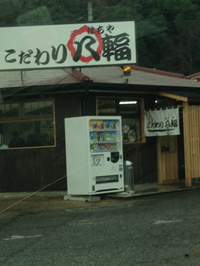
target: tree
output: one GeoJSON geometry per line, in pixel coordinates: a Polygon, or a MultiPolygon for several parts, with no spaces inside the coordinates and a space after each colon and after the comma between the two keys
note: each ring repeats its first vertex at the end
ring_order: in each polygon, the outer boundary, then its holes
{"type": "MultiPolygon", "coordinates": [[[[105,22],[129,20],[134,20],[136,23],[136,36],[137,58],[137,64],[141,66],[187,74],[191,74],[199,71],[200,55],[200,29],[199,25],[200,21],[200,0],[91,0],[93,4],[93,16],[94,22],[105,22]]],[[[87,0],[17,0],[0,0],[0,27],[8,26],[29,25],[61,24],[84,22],[88,20],[87,0]]]]}

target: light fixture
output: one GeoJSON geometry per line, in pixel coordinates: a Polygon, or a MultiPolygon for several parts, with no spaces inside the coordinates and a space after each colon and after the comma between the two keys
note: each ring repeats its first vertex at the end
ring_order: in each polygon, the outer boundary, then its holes
{"type": "Polygon", "coordinates": [[[123,66],[124,74],[124,76],[130,76],[131,74],[131,66],[123,66]]]}
{"type": "Polygon", "coordinates": [[[119,103],[120,105],[124,105],[127,104],[125,105],[130,104],[137,104],[137,101],[120,101],[119,103]]]}

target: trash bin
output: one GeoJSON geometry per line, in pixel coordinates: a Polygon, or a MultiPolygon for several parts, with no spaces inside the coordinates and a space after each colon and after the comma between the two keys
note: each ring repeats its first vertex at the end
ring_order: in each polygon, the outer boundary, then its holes
{"type": "Polygon", "coordinates": [[[125,191],[130,193],[133,192],[134,192],[134,174],[133,165],[131,161],[124,161],[124,183],[125,191]]]}

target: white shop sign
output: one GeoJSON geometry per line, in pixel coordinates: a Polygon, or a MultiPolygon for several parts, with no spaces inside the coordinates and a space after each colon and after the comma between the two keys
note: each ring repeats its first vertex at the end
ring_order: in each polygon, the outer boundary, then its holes
{"type": "Polygon", "coordinates": [[[145,136],[149,137],[154,136],[178,135],[180,134],[179,115],[179,108],[173,108],[171,109],[148,111],[145,112],[145,136]]]}
{"type": "Polygon", "coordinates": [[[52,68],[71,68],[91,66],[118,65],[128,65],[136,63],[135,30],[135,21],[127,21],[125,22],[108,22],[100,23],[90,22],[83,24],[54,25],[38,26],[8,27],[0,28],[0,35],[1,39],[0,46],[0,70],[10,70],[52,68]]]}

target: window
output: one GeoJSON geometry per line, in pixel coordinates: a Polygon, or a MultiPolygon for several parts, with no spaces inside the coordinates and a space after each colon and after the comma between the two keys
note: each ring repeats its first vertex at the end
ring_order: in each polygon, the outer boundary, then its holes
{"type": "Polygon", "coordinates": [[[110,98],[98,97],[97,100],[97,115],[102,116],[104,115],[117,116],[117,115],[122,117],[123,142],[126,143],[133,143],[144,142],[145,140],[141,121],[141,109],[143,109],[144,102],[143,99],[123,98],[110,98]]]}
{"type": "Polygon", "coordinates": [[[51,146],[55,145],[54,130],[54,107],[52,98],[45,100],[33,100],[14,103],[0,103],[0,149],[15,148],[35,147],[42,146],[51,146]]]}
{"type": "Polygon", "coordinates": [[[19,117],[19,104],[17,103],[1,103],[0,106],[0,120],[4,119],[3,118],[7,119],[8,118],[12,118],[12,117],[14,118],[19,117]]]}

